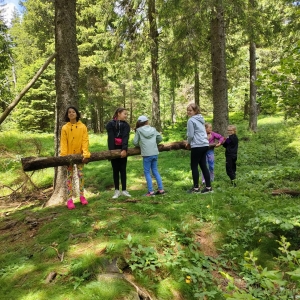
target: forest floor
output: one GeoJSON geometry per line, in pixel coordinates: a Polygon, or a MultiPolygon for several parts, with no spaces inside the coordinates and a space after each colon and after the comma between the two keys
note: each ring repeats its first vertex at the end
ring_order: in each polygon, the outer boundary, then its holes
{"type": "MultiPolygon", "coordinates": [[[[271,192],[280,189],[299,191],[300,170],[299,165],[300,141],[293,138],[300,135],[300,127],[296,122],[284,123],[281,118],[260,117],[258,134],[249,133],[243,120],[237,120],[240,142],[238,166],[238,185],[233,189],[225,172],[223,148],[216,149],[216,179],[213,183],[214,192],[207,195],[190,194],[186,192],[191,186],[191,177],[189,167],[189,151],[181,150],[161,153],[159,157],[159,168],[167,194],[151,198],[145,196],[146,188],[140,156],[128,158],[128,189],[133,197],[113,199],[111,167],[109,162],[97,162],[88,164],[85,168],[87,206],[82,206],[76,199],[76,210],[69,211],[65,206],[44,207],[52,192],[53,170],[38,171],[26,176],[22,175],[17,157],[34,155],[28,148],[20,150],[17,145],[22,139],[29,141],[28,136],[11,133],[0,133],[6,155],[0,158],[0,183],[2,187],[0,194],[0,299],[30,300],[35,299],[76,300],[91,299],[111,300],[131,299],[186,300],[199,299],[267,299],[295,299],[299,295],[300,241],[299,235],[300,213],[300,199],[284,193],[275,197],[271,192]]],[[[182,140],[185,129],[179,126],[163,133],[167,141],[182,140]]],[[[105,136],[91,135],[91,151],[100,151],[106,149],[105,136]]],[[[52,136],[43,135],[44,155],[52,155],[48,151],[52,136]]],[[[30,139],[40,139],[33,134],[30,139]]]]}

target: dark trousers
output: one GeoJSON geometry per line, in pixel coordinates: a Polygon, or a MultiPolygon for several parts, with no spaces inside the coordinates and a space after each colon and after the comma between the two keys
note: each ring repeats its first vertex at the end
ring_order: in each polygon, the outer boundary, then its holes
{"type": "Polygon", "coordinates": [[[113,171],[113,175],[114,185],[116,190],[119,190],[119,179],[121,176],[122,191],[126,190],[126,177],[127,177],[126,173],[127,161],[127,157],[123,158],[119,158],[113,159],[112,158],[111,163],[113,171]]]}
{"type": "Polygon", "coordinates": [[[236,178],[236,166],[237,156],[226,156],[226,172],[230,179],[233,180],[236,178]]]}
{"type": "Polygon", "coordinates": [[[195,188],[199,188],[199,174],[198,165],[199,165],[205,180],[206,186],[206,187],[210,187],[211,186],[209,170],[208,170],[206,162],[206,154],[208,150],[208,145],[207,147],[203,147],[191,148],[191,167],[193,182],[195,188]]]}

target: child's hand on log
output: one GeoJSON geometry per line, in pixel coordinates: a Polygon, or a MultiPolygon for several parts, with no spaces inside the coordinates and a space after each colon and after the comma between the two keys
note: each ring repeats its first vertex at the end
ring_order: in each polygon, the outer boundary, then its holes
{"type": "Polygon", "coordinates": [[[186,144],[185,146],[187,150],[190,150],[191,148],[190,144],[186,143],[186,144]]]}
{"type": "Polygon", "coordinates": [[[89,160],[88,158],[83,158],[82,162],[85,164],[88,164],[89,160]]]}
{"type": "Polygon", "coordinates": [[[121,153],[121,158],[125,158],[127,155],[127,151],[126,150],[122,150],[121,153]]]}

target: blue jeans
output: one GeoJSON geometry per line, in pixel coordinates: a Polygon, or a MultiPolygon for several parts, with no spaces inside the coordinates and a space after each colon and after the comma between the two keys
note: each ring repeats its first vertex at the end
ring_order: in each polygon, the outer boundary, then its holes
{"type": "MultiPolygon", "coordinates": [[[[210,175],[210,178],[211,182],[214,181],[214,151],[215,150],[211,149],[207,151],[206,155],[206,159],[210,175]]],[[[203,174],[202,175],[202,182],[205,183],[205,180],[203,174]]]]}
{"type": "Polygon", "coordinates": [[[143,161],[144,173],[146,179],[148,190],[148,192],[153,192],[152,180],[150,170],[152,170],[152,173],[156,180],[158,187],[159,190],[163,190],[162,180],[157,168],[157,165],[158,155],[153,155],[155,156],[149,156],[143,157],[143,161]]]}

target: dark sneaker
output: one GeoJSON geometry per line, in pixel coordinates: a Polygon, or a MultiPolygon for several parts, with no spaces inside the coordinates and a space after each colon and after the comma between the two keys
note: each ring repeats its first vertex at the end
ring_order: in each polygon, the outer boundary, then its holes
{"type": "Polygon", "coordinates": [[[236,187],[236,181],[235,180],[231,180],[231,183],[233,187],[236,187]]]}
{"type": "Polygon", "coordinates": [[[166,193],[164,190],[159,190],[154,194],[157,195],[162,195],[166,193]]]}
{"type": "Polygon", "coordinates": [[[143,196],[149,197],[154,196],[155,196],[155,193],[153,192],[148,192],[148,193],[143,196]]]}
{"type": "Polygon", "coordinates": [[[200,188],[193,188],[195,187],[192,188],[186,192],[190,193],[200,193],[200,188]]]}
{"type": "Polygon", "coordinates": [[[206,187],[202,190],[201,191],[202,194],[206,193],[210,193],[213,192],[212,188],[211,187],[209,188],[206,187]]]}

